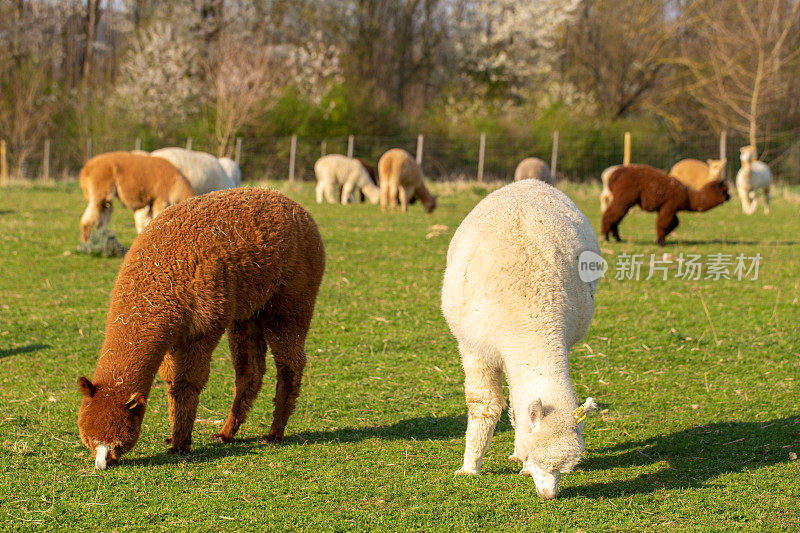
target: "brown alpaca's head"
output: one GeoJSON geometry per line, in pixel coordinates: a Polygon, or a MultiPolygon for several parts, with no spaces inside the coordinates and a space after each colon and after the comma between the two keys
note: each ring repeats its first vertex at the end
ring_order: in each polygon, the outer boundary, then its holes
{"type": "Polygon", "coordinates": [[[429,201],[423,201],[423,206],[425,210],[425,212],[429,214],[432,213],[437,206],[438,205],[437,198],[436,196],[431,196],[429,201]]]}
{"type": "Polygon", "coordinates": [[[698,211],[704,211],[710,209],[719,205],[730,199],[727,183],[723,180],[715,180],[705,184],[698,192],[698,196],[702,197],[702,208],[698,211]]]}
{"type": "Polygon", "coordinates": [[[95,458],[95,467],[100,471],[117,463],[121,455],[133,448],[138,439],[146,407],[146,396],[139,392],[127,395],[120,395],[119,387],[96,386],[86,376],[78,379],[78,387],[83,396],[78,416],[78,426],[81,440],[92,452],[95,458]]]}

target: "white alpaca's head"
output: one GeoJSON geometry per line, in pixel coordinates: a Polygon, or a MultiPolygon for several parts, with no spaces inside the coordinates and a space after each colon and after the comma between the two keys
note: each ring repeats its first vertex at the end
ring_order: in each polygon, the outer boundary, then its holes
{"type": "Polygon", "coordinates": [[[588,398],[584,404],[571,413],[563,413],[548,405],[543,405],[539,398],[529,404],[524,421],[517,420],[515,436],[515,457],[524,464],[520,474],[529,475],[533,478],[539,498],[552,499],[557,496],[561,475],[572,471],[580,460],[585,450],[585,445],[581,435],[585,416],[596,409],[597,405],[592,398],[588,398]]]}
{"type": "Polygon", "coordinates": [[[748,145],[740,148],[740,159],[742,163],[752,163],[755,159],[755,151],[752,146],[748,145]]]}

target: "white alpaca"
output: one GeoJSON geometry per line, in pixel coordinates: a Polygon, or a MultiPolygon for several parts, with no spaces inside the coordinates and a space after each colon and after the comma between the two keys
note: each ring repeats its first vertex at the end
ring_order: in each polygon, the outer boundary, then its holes
{"type": "Polygon", "coordinates": [[[613,197],[608,185],[608,181],[611,175],[614,171],[623,165],[615,165],[605,169],[601,175],[602,189],[600,198],[601,212],[605,212],[613,197]]]}
{"type": "Polygon", "coordinates": [[[455,474],[477,474],[504,406],[502,375],[508,380],[515,433],[514,455],[509,458],[523,462],[522,474],[532,475],[540,498],[555,498],[561,474],[572,470],[585,450],[581,436],[583,416],[597,406],[591,398],[579,408],[569,378],[568,351],[586,333],[592,317],[597,280],[583,282],[579,276],[578,259],[582,252],[600,253],[598,241],[587,218],[562,191],[537,180],[521,180],[489,194],[470,212],[455,232],[448,251],[442,291],[442,312],[458,343],[465,375],[465,397],[469,412],[463,466],[455,474]]]}
{"type": "Polygon", "coordinates": [[[555,185],[555,177],[551,175],[549,166],[541,159],[534,157],[529,157],[522,160],[516,167],[514,177],[514,181],[518,181],[524,179],[537,179],[551,185],[555,185]]]}
{"type": "Polygon", "coordinates": [[[764,210],[765,215],[769,213],[770,193],[771,182],[772,178],[770,168],[764,163],[755,159],[755,149],[750,145],[740,148],[740,153],[741,167],[736,176],[736,184],[738,192],[742,205],[743,214],[750,215],[755,213],[757,206],[757,192],[759,189],[763,190],[765,203],[764,210]]]}
{"type": "Polygon", "coordinates": [[[240,187],[242,180],[242,175],[241,170],[238,164],[233,160],[227,157],[223,157],[218,159],[218,161],[226,173],[233,183],[235,187],[240,187]]]}
{"type": "Polygon", "coordinates": [[[149,154],[153,157],[160,157],[169,161],[187,178],[198,196],[213,191],[235,187],[234,183],[220,164],[219,160],[214,156],[206,152],[189,150],[177,147],[169,147],[156,150],[149,154]]]}
{"type": "Polygon", "coordinates": [[[319,158],[315,164],[314,169],[317,181],[316,192],[316,199],[318,203],[322,203],[324,197],[330,203],[336,203],[339,186],[342,186],[341,197],[341,203],[346,204],[353,201],[353,193],[360,189],[373,205],[379,201],[379,190],[370,177],[364,166],[355,159],[337,154],[331,154],[319,158]]]}

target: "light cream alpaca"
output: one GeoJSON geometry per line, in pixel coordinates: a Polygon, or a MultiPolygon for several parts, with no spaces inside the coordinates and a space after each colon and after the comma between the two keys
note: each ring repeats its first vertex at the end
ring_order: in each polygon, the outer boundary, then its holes
{"type": "Polygon", "coordinates": [[[736,176],[736,184],[738,192],[742,205],[743,214],[750,215],[755,213],[757,206],[757,196],[756,194],[759,189],[763,190],[765,203],[764,210],[765,215],[769,213],[770,195],[770,191],[772,178],[770,168],[764,163],[755,159],[755,149],[750,145],[740,148],[740,153],[741,167],[736,176]]]}
{"type": "Polygon", "coordinates": [[[518,181],[524,179],[537,179],[551,185],[555,185],[555,177],[551,175],[549,166],[541,159],[534,157],[529,157],[522,160],[516,167],[514,177],[514,181],[518,181]]]}
{"type": "Polygon", "coordinates": [[[413,156],[403,149],[394,148],[389,150],[382,155],[378,164],[381,210],[386,211],[387,205],[394,211],[397,205],[398,197],[401,205],[401,211],[405,213],[413,195],[419,199],[427,213],[431,213],[437,206],[436,198],[430,194],[424,183],[422,170],[413,156]]]}
{"type": "Polygon", "coordinates": [[[676,178],[684,184],[693,189],[698,190],[702,188],[706,183],[724,178],[724,171],[727,159],[717,160],[708,158],[707,163],[694,159],[684,159],[673,165],[668,174],[676,178]]]}
{"type": "MultiPolygon", "coordinates": [[[[575,416],[577,405],[569,377],[568,350],[585,335],[592,317],[597,280],[585,282],[579,278],[578,258],[582,252],[600,253],[598,241],[586,217],[563,192],[538,180],[522,180],[497,190],[482,200],[462,222],[450,243],[442,291],[442,312],[458,343],[465,375],[465,397],[469,412],[463,466],[456,474],[477,474],[505,404],[502,378],[504,373],[509,385],[515,435],[514,454],[509,459],[522,461],[522,474],[532,475],[540,498],[555,498],[561,474],[572,470],[583,454],[582,418],[575,416]]],[[[584,413],[595,409],[594,401],[587,398],[584,413]]]]}
{"type": "Polygon", "coordinates": [[[358,160],[338,154],[331,154],[319,158],[314,166],[315,175],[317,180],[316,191],[316,197],[317,203],[322,203],[324,197],[330,203],[336,203],[339,187],[342,186],[341,203],[346,204],[352,201],[356,190],[360,190],[365,194],[372,204],[378,203],[379,197],[379,191],[370,177],[366,169],[358,160]]]}

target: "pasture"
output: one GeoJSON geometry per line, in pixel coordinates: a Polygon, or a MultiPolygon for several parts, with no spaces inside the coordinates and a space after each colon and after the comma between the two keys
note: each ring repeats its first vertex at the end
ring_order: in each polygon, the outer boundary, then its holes
{"type": "MultiPolygon", "coordinates": [[[[260,397],[233,444],[222,445],[209,440],[230,407],[234,376],[225,339],[215,351],[211,378],[201,397],[192,455],[180,457],[165,454],[169,429],[163,382],[154,386],[139,442],[117,467],[99,473],[77,434],[78,376],[92,374],[101,344],[108,299],[120,261],[75,254],[84,201],[76,182],[52,187],[18,186],[0,190],[0,529],[10,531],[246,530],[387,531],[665,530],[799,530],[800,469],[789,456],[800,451],[800,253],[800,189],[777,188],[770,215],[743,216],[737,198],[705,214],[680,213],[681,224],[662,249],[655,244],[654,214],[632,211],[620,225],[623,243],[600,243],[609,268],[597,291],[593,327],[571,353],[571,378],[579,400],[593,395],[602,409],[586,422],[587,454],[574,473],[565,475],[556,501],[539,501],[532,480],[517,475],[519,468],[505,459],[513,450],[513,431],[504,413],[479,477],[453,477],[461,464],[466,413],[457,347],[439,311],[441,281],[449,239],[462,219],[487,192],[478,184],[430,184],[440,207],[428,216],[417,203],[405,214],[381,214],[376,205],[316,205],[312,184],[271,183],[305,206],[316,219],[327,247],[327,267],[306,349],[309,359],[297,410],[288,422],[286,440],[277,446],[259,443],[271,420],[274,368],[270,366],[260,397]],[[679,278],[678,257],[697,253],[704,266],[730,253],[729,279],[679,278]],[[751,269],[738,280],[734,268],[737,255],[761,257],[757,277],[751,269]],[[639,280],[616,275],[632,254],[644,254],[639,280]],[[650,253],[663,268],[648,280],[650,253]]],[[[600,186],[560,184],[598,230],[600,186]]],[[[127,246],[134,237],[133,216],[117,203],[110,227],[127,246]]]]}

